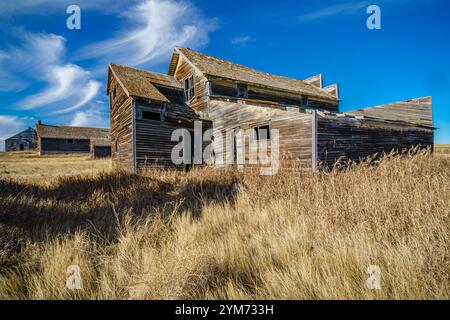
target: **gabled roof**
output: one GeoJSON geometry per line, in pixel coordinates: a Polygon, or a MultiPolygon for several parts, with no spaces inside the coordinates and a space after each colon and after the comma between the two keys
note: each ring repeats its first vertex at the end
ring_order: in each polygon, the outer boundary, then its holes
{"type": "Polygon", "coordinates": [[[338,101],[338,98],[313,85],[301,80],[275,75],[250,68],[208,55],[196,52],[186,48],[177,48],[172,58],[169,70],[169,75],[173,76],[175,71],[174,65],[178,59],[180,54],[184,56],[202,73],[206,76],[228,79],[243,83],[272,88],[272,89],[290,92],[298,94],[304,94],[330,100],[338,101]]]}
{"type": "Polygon", "coordinates": [[[404,121],[412,124],[429,127],[433,127],[432,104],[432,97],[424,97],[415,99],[392,103],[348,112],[344,112],[347,114],[388,120],[399,121],[404,121]]]}
{"type": "Polygon", "coordinates": [[[78,127],[66,126],[56,126],[50,125],[36,124],[37,135],[42,138],[77,139],[84,139],[88,140],[95,139],[110,139],[110,130],[101,128],[78,127]]]}
{"type": "Polygon", "coordinates": [[[32,128],[30,127],[4,140],[6,141],[11,139],[22,138],[24,134],[28,134],[33,135],[35,134],[35,130],[32,128]]]}
{"type": "Polygon", "coordinates": [[[108,87],[109,88],[111,78],[111,73],[113,74],[128,96],[131,96],[149,99],[164,102],[170,102],[170,99],[159,90],[158,91],[158,86],[170,87],[179,90],[183,89],[181,85],[174,77],[158,73],[146,71],[130,67],[114,64],[109,64],[108,87]]]}

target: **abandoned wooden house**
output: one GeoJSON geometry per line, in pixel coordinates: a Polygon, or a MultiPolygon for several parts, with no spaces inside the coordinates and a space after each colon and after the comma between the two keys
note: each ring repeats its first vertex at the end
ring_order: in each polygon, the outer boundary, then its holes
{"type": "Polygon", "coordinates": [[[37,149],[40,155],[51,154],[72,154],[95,153],[92,149],[94,146],[101,145],[104,147],[106,145],[106,141],[110,142],[110,129],[95,128],[81,127],[63,126],[45,125],[41,123],[36,123],[37,143],[37,149]]]}
{"type": "Polygon", "coordinates": [[[314,170],[320,165],[331,165],[339,158],[355,160],[377,153],[408,149],[414,146],[432,147],[434,133],[431,96],[349,112],[341,113],[338,84],[323,87],[322,74],[303,80],[298,80],[266,73],[184,48],[176,48],[172,56],[167,75],[111,64],[109,68],[107,93],[110,97],[112,153],[114,166],[135,172],[141,165],[159,163],[170,164],[171,149],[177,142],[170,141],[173,129],[182,127],[192,130],[194,120],[203,120],[204,128],[212,127],[214,131],[230,137],[231,144],[216,149],[225,154],[214,154],[214,158],[225,158],[237,159],[236,153],[243,149],[244,166],[250,155],[249,143],[254,140],[265,140],[269,145],[273,142],[270,132],[277,129],[279,140],[279,154],[283,167],[302,165],[314,170]],[[244,133],[236,140],[235,130],[239,130],[244,133]]]}
{"type": "Polygon", "coordinates": [[[29,127],[29,128],[5,140],[5,152],[16,151],[30,151],[36,149],[36,133],[33,128],[29,127]]]}

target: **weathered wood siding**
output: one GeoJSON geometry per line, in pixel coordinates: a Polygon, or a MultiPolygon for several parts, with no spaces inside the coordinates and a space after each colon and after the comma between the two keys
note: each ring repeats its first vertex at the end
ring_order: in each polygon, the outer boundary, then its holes
{"type": "Polygon", "coordinates": [[[432,127],[433,125],[432,102],[432,97],[425,97],[421,98],[386,104],[378,106],[347,112],[346,114],[372,117],[389,120],[402,121],[432,127]]]}
{"type": "Polygon", "coordinates": [[[61,153],[65,154],[70,153],[90,153],[90,139],[65,139],[43,138],[39,138],[40,150],[40,154],[52,154],[61,153]]]}
{"type": "MultiPolygon", "coordinates": [[[[307,97],[287,92],[279,91],[249,85],[247,88],[247,92],[245,96],[242,96],[242,93],[239,94],[238,86],[236,82],[217,79],[212,79],[210,82],[210,96],[235,98],[239,98],[269,103],[275,103],[285,105],[302,106],[302,98],[307,97]]],[[[328,101],[315,98],[308,98],[308,103],[306,107],[332,111],[338,111],[339,107],[338,103],[328,101]]]]}
{"type": "Polygon", "coordinates": [[[118,83],[114,76],[111,81],[109,89],[110,95],[110,117],[111,139],[111,145],[113,168],[116,169],[121,169],[129,171],[134,171],[133,150],[133,122],[132,124],[133,112],[132,107],[133,103],[133,99],[127,96],[120,85],[118,83]],[[111,92],[115,89],[116,91],[116,96],[111,100],[111,92]],[[116,151],[116,139],[118,139],[118,147],[116,151]]]}
{"type": "Polygon", "coordinates": [[[91,154],[94,159],[99,158],[111,157],[111,147],[109,146],[95,146],[91,147],[91,154]]]}
{"type": "MultiPolygon", "coordinates": [[[[193,132],[194,128],[194,120],[200,120],[197,114],[187,106],[183,105],[176,105],[151,103],[141,100],[136,100],[135,105],[136,110],[135,113],[136,118],[135,122],[136,132],[135,136],[136,142],[136,153],[137,169],[148,166],[176,167],[171,158],[172,150],[180,141],[171,141],[172,133],[177,129],[183,128],[193,132]],[[145,119],[141,116],[143,111],[159,113],[162,121],[145,119]]],[[[210,126],[209,122],[203,121],[203,130],[205,130],[210,126]]],[[[182,167],[185,165],[178,165],[182,167]]]]}
{"type": "Polygon", "coordinates": [[[30,128],[16,135],[5,140],[5,151],[25,151],[34,149],[36,146],[37,141],[36,140],[36,133],[34,129],[30,128]]]}
{"type": "Polygon", "coordinates": [[[425,148],[432,147],[434,131],[430,129],[417,127],[411,125],[385,122],[380,120],[360,119],[331,116],[318,116],[317,124],[318,161],[327,167],[331,166],[340,158],[347,160],[358,160],[377,153],[388,152],[395,150],[401,151],[404,149],[409,149],[415,146],[420,146],[425,148]]]}
{"type": "MultiPolygon", "coordinates": [[[[245,155],[244,153],[245,164],[250,160],[249,147],[249,142],[251,138],[253,128],[262,125],[268,124],[271,130],[275,129],[279,130],[279,156],[281,164],[280,167],[303,166],[310,167],[312,163],[312,115],[307,113],[301,113],[297,110],[289,111],[268,107],[256,106],[225,101],[217,99],[211,99],[207,115],[213,122],[213,130],[223,133],[231,129],[239,128],[243,130],[245,155]]],[[[229,148],[223,148],[225,154],[216,154],[216,157],[226,159],[230,152],[229,148]]]]}
{"type": "Polygon", "coordinates": [[[187,61],[185,57],[181,55],[179,59],[177,67],[174,75],[175,79],[184,85],[184,80],[189,77],[193,75],[194,76],[195,90],[195,94],[192,100],[187,102],[192,108],[198,111],[204,111],[208,104],[208,87],[209,87],[207,78],[187,61]]]}

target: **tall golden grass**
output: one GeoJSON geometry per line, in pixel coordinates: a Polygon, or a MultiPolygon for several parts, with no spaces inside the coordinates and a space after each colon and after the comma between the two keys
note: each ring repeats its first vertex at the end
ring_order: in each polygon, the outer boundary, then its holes
{"type": "Polygon", "coordinates": [[[450,189],[450,163],[448,159],[423,153],[414,156],[387,156],[382,159],[320,174],[282,172],[272,178],[226,170],[202,168],[186,173],[167,171],[148,171],[142,176],[107,172],[55,178],[40,185],[7,179],[0,180],[0,298],[9,299],[450,299],[450,241],[449,237],[450,189]],[[67,269],[71,264],[80,266],[83,290],[71,290],[66,287],[67,269]],[[366,287],[368,265],[378,265],[381,270],[381,290],[371,290],[366,287]]]}

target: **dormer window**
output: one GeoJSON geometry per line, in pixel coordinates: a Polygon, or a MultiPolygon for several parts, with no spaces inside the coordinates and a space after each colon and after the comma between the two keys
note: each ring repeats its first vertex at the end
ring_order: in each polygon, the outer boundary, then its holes
{"type": "Polygon", "coordinates": [[[184,88],[185,100],[188,101],[192,100],[194,98],[195,94],[195,88],[194,77],[193,75],[185,79],[184,84],[184,88]]]}

